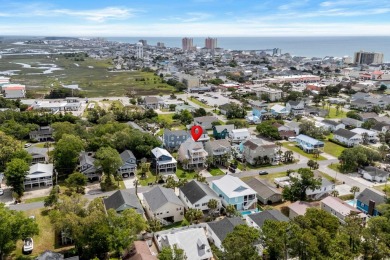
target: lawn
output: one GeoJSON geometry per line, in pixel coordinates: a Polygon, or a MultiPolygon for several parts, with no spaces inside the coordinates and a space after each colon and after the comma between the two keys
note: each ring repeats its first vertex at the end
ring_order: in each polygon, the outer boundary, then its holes
{"type": "Polygon", "coordinates": [[[301,155],[313,160],[318,160],[318,161],[322,160],[326,160],[326,158],[320,155],[319,156],[318,158],[315,158],[313,154],[306,153],[298,147],[292,142],[284,142],[282,143],[283,147],[284,147],[301,155]]]}
{"type": "Polygon", "coordinates": [[[33,87],[34,92],[37,96],[41,96],[49,91],[52,86],[58,86],[72,84],[77,84],[88,97],[124,96],[127,92],[132,92],[138,95],[149,95],[168,94],[175,91],[174,87],[162,82],[162,79],[150,72],[134,71],[128,71],[112,72],[108,70],[112,65],[112,59],[99,60],[88,58],[83,61],[75,61],[71,58],[66,58],[62,55],[11,55],[0,58],[0,71],[7,70],[20,70],[19,74],[12,76],[12,80],[28,86],[34,86],[26,88],[30,91],[33,87]],[[43,64],[54,64],[60,69],[47,74],[36,74],[44,71],[44,69],[37,69],[43,64]],[[23,63],[31,65],[33,68],[24,68],[20,65],[14,63],[23,63]]]}
{"type": "Polygon", "coordinates": [[[180,167],[178,167],[176,172],[176,176],[180,179],[185,179],[190,180],[194,179],[196,174],[198,173],[192,170],[191,171],[185,170],[180,167]]]}
{"type": "Polygon", "coordinates": [[[172,114],[159,114],[158,116],[158,120],[163,120],[167,122],[169,124],[174,124],[172,123],[176,120],[173,119],[174,113],[170,113],[172,114]]]}
{"type": "Polygon", "coordinates": [[[139,184],[142,186],[148,186],[148,183],[155,183],[156,179],[156,175],[154,173],[150,172],[148,172],[145,179],[141,179],[140,171],[139,170],[138,176],[139,184]]]}
{"type": "Polygon", "coordinates": [[[49,145],[49,147],[53,145],[50,143],[43,142],[41,143],[34,144],[34,147],[41,148],[47,148],[47,145],[49,145]]]}
{"type": "Polygon", "coordinates": [[[331,106],[330,108],[329,115],[328,114],[327,118],[334,118],[332,119],[338,118],[342,118],[346,117],[346,112],[343,111],[341,107],[340,107],[338,115],[336,112],[337,112],[337,111],[335,107],[331,106]]]}
{"type": "Polygon", "coordinates": [[[214,168],[211,168],[207,171],[211,172],[209,173],[214,176],[223,175],[225,174],[222,170],[217,167],[212,167],[214,168]]]}
{"type": "Polygon", "coordinates": [[[40,197],[28,199],[25,200],[24,203],[30,203],[43,201],[48,197],[46,196],[42,197],[40,197]]]}
{"type": "MultiPolygon", "coordinates": [[[[373,188],[383,193],[385,193],[385,189],[384,191],[385,188],[388,189],[387,187],[388,187],[390,186],[386,184],[382,184],[384,185],[373,186],[373,188]]],[[[389,192],[387,192],[387,195],[389,195],[389,192]]]]}
{"type": "Polygon", "coordinates": [[[339,168],[340,166],[340,164],[338,163],[333,163],[329,165],[328,164],[328,168],[329,168],[337,172],[341,172],[339,168]]]}
{"type": "Polygon", "coordinates": [[[188,100],[196,104],[201,107],[206,108],[211,108],[211,106],[209,106],[201,102],[197,99],[193,98],[188,98],[188,100]]]}
{"type": "MultiPolygon", "coordinates": [[[[42,253],[47,250],[58,252],[64,249],[69,249],[72,247],[60,248],[56,245],[54,228],[51,223],[49,217],[46,213],[44,209],[32,209],[34,210],[29,210],[25,212],[26,216],[35,216],[35,221],[37,222],[39,229],[39,235],[33,237],[34,244],[34,248],[32,254],[30,255],[31,259],[35,259],[36,256],[42,253]]],[[[23,243],[22,241],[18,241],[16,250],[13,253],[11,257],[12,259],[16,259],[23,256],[22,251],[22,247],[23,243]]]]}
{"type": "Polygon", "coordinates": [[[278,173],[273,173],[266,175],[250,176],[241,178],[242,181],[248,180],[254,177],[259,178],[257,179],[265,180],[272,183],[274,178],[285,177],[287,176],[287,172],[276,172],[278,173]]]}
{"type": "Polygon", "coordinates": [[[328,141],[324,141],[325,145],[324,148],[324,152],[333,156],[337,158],[341,155],[342,151],[344,151],[346,148],[335,143],[328,141]]]}
{"type": "Polygon", "coordinates": [[[158,115],[158,119],[160,122],[163,121],[167,122],[171,127],[172,130],[186,130],[186,126],[181,124],[182,123],[178,120],[173,119],[174,113],[171,113],[167,114],[160,114],[158,115]]]}

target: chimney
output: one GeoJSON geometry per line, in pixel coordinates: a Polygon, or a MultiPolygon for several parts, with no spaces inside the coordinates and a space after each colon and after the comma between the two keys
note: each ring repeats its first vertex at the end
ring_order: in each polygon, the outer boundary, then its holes
{"type": "Polygon", "coordinates": [[[373,200],[369,200],[368,211],[368,215],[373,216],[375,207],[375,202],[373,200]]]}

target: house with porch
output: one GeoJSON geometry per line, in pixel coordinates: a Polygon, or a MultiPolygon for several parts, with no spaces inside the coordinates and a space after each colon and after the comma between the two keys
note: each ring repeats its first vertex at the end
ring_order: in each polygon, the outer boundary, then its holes
{"type": "Polygon", "coordinates": [[[53,139],[53,129],[49,126],[42,126],[35,130],[30,132],[29,135],[30,140],[40,142],[52,141],[53,139]]]}
{"type": "Polygon", "coordinates": [[[283,117],[289,114],[289,112],[288,112],[286,107],[278,104],[276,104],[270,108],[270,110],[271,114],[275,116],[279,116],[283,117]]]}
{"type": "Polygon", "coordinates": [[[300,134],[301,135],[296,136],[296,142],[299,147],[304,151],[308,153],[311,153],[315,151],[316,150],[322,150],[324,146],[324,142],[318,140],[313,138],[306,135],[300,134]]]}
{"type": "Polygon", "coordinates": [[[253,123],[257,123],[261,122],[263,114],[266,113],[267,113],[267,109],[268,105],[266,102],[256,101],[251,101],[250,104],[252,108],[252,112],[251,115],[247,116],[246,119],[248,122],[253,123]]]}
{"type": "Polygon", "coordinates": [[[46,164],[38,163],[33,165],[31,165],[27,175],[25,176],[24,185],[28,187],[33,188],[33,186],[52,186],[53,184],[53,176],[54,168],[53,164],[46,164]]]}
{"type": "Polygon", "coordinates": [[[378,206],[382,204],[385,204],[387,200],[386,196],[378,191],[372,188],[365,188],[356,198],[356,205],[357,209],[371,216],[376,216],[380,215],[380,212],[377,207],[378,206]]]}
{"type": "Polygon", "coordinates": [[[158,109],[159,107],[160,98],[148,96],[144,98],[144,105],[146,109],[158,109]]]}
{"type": "Polygon", "coordinates": [[[88,179],[99,178],[100,178],[101,168],[102,167],[96,167],[95,164],[95,159],[92,152],[81,152],[79,156],[79,169],[80,173],[83,173],[88,179]]]}
{"type": "Polygon", "coordinates": [[[135,157],[133,153],[129,150],[124,150],[120,155],[122,161],[122,165],[118,168],[117,172],[123,177],[126,178],[131,176],[135,176],[137,168],[136,158],[135,157]]]}
{"type": "Polygon", "coordinates": [[[363,128],[355,128],[351,130],[351,131],[362,136],[363,142],[364,140],[364,136],[366,136],[368,140],[368,141],[372,142],[376,142],[378,140],[377,133],[373,131],[368,130],[363,128]]]}
{"type": "Polygon", "coordinates": [[[178,152],[178,159],[181,163],[184,169],[191,169],[195,168],[204,167],[206,162],[206,159],[208,155],[208,153],[204,148],[203,143],[199,142],[195,142],[192,138],[190,138],[181,145],[178,152]]]}
{"type": "Polygon", "coordinates": [[[151,169],[155,169],[156,173],[160,174],[161,173],[175,173],[177,168],[177,162],[175,158],[165,149],[157,147],[151,150],[153,158],[152,157],[151,169]]]}
{"type": "Polygon", "coordinates": [[[345,224],[345,220],[347,216],[355,215],[361,219],[362,223],[366,223],[367,216],[366,214],[350,205],[346,202],[336,197],[330,196],[327,197],[321,200],[321,209],[326,211],[331,214],[337,217],[342,224],[345,224]]]}
{"type": "Polygon", "coordinates": [[[333,137],[336,141],[341,143],[349,147],[352,147],[358,145],[362,143],[362,139],[361,135],[351,131],[344,129],[338,129],[333,133],[333,137]]]}
{"type": "Polygon", "coordinates": [[[248,186],[248,185],[238,178],[230,175],[225,175],[225,176],[217,180],[212,181],[210,185],[213,191],[222,199],[222,203],[225,208],[229,205],[233,205],[236,210],[240,211],[254,209],[257,207],[256,202],[257,202],[256,193],[253,189],[248,186]]]}
{"type": "Polygon", "coordinates": [[[229,137],[230,137],[232,143],[239,143],[244,141],[250,138],[250,133],[248,129],[246,128],[242,128],[244,129],[234,129],[229,133],[229,137]]]}
{"type": "Polygon", "coordinates": [[[345,129],[345,125],[342,123],[335,121],[326,119],[320,122],[323,124],[324,128],[331,132],[337,131],[339,129],[345,129]]]}
{"type": "Polygon", "coordinates": [[[205,149],[209,156],[212,156],[214,162],[217,163],[222,164],[224,160],[223,159],[224,156],[226,158],[225,162],[226,164],[231,155],[231,145],[229,141],[225,139],[219,139],[221,140],[216,140],[210,141],[205,143],[205,149]]]}
{"type": "Polygon", "coordinates": [[[158,185],[147,192],[143,193],[143,198],[142,203],[149,218],[156,219],[160,221],[162,225],[167,225],[184,220],[184,210],[185,206],[181,200],[177,197],[173,189],[165,188],[159,185],[158,185]]]}
{"type": "Polygon", "coordinates": [[[277,154],[278,146],[274,144],[264,144],[262,140],[257,138],[253,138],[247,140],[239,145],[239,149],[242,155],[242,158],[251,165],[255,165],[261,162],[268,161],[264,163],[269,163],[273,164],[279,162],[279,157],[277,154]]]}
{"type": "Polygon", "coordinates": [[[255,177],[252,178],[248,179],[247,178],[244,182],[249,186],[255,191],[256,191],[256,195],[259,202],[260,202],[264,205],[270,205],[274,203],[277,203],[282,201],[282,193],[278,190],[275,188],[271,186],[264,180],[259,179],[255,177]]]}
{"type": "Polygon", "coordinates": [[[286,112],[288,112],[288,114],[291,114],[295,116],[298,115],[304,115],[305,113],[305,104],[303,100],[299,101],[293,101],[291,100],[286,103],[286,112]]]}

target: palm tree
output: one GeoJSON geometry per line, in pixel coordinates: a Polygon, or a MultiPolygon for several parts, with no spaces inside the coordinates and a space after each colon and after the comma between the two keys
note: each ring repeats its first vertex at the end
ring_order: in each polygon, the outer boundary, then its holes
{"type": "Polygon", "coordinates": [[[388,152],[388,146],[386,144],[382,144],[378,149],[381,156],[382,160],[385,160],[386,156],[388,152]]]}
{"type": "Polygon", "coordinates": [[[340,106],[338,103],[336,106],[336,116],[339,115],[339,114],[340,110],[339,112],[340,108],[340,106]]]}
{"type": "Polygon", "coordinates": [[[368,138],[368,134],[369,133],[365,132],[362,134],[363,144],[368,144],[368,140],[369,142],[368,138]]]}
{"type": "Polygon", "coordinates": [[[209,209],[210,213],[211,211],[211,216],[214,217],[214,213],[215,213],[218,206],[218,201],[214,199],[210,199],[207,205],[209,209]]]}
{"type": "Polygon", "coordinates": [[[228,205],[226,208],[226,213],[228,217],[236,216],[238,213],[235,207],[233,206],[235,205],[228,205]]]}
{"type": "Polygon", "coordinates": [[[339,192],[337,190],[333,190],[331,193],[332,196],[337,197],[339,196],[339,192]]]}
{"type": "Polygon", "coordinates": [[[352,186],[354,187],[351,187],[350,192],[353,193],[354,201],[354,207],[355,205],[355,194],[358,192],[360,192],[360,188],[356,186],[352,186]]]}

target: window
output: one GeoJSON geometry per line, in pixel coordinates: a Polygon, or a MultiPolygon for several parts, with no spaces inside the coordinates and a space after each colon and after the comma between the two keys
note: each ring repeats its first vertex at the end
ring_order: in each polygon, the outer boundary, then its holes
{"type": "Polygon", "coordinates": [[[196,204],[193,206],[198,207],[199,207],[199,204],[196,204]]]}
{"type": "Polygon", "coordinates": [[[165,212],[168,214],[169,214],[169,211],[165,212]]]}
{"type": "Polygon", "coordinates": [[[209,203],[203,203],[202,206],[205,206],[209,203]]]}

